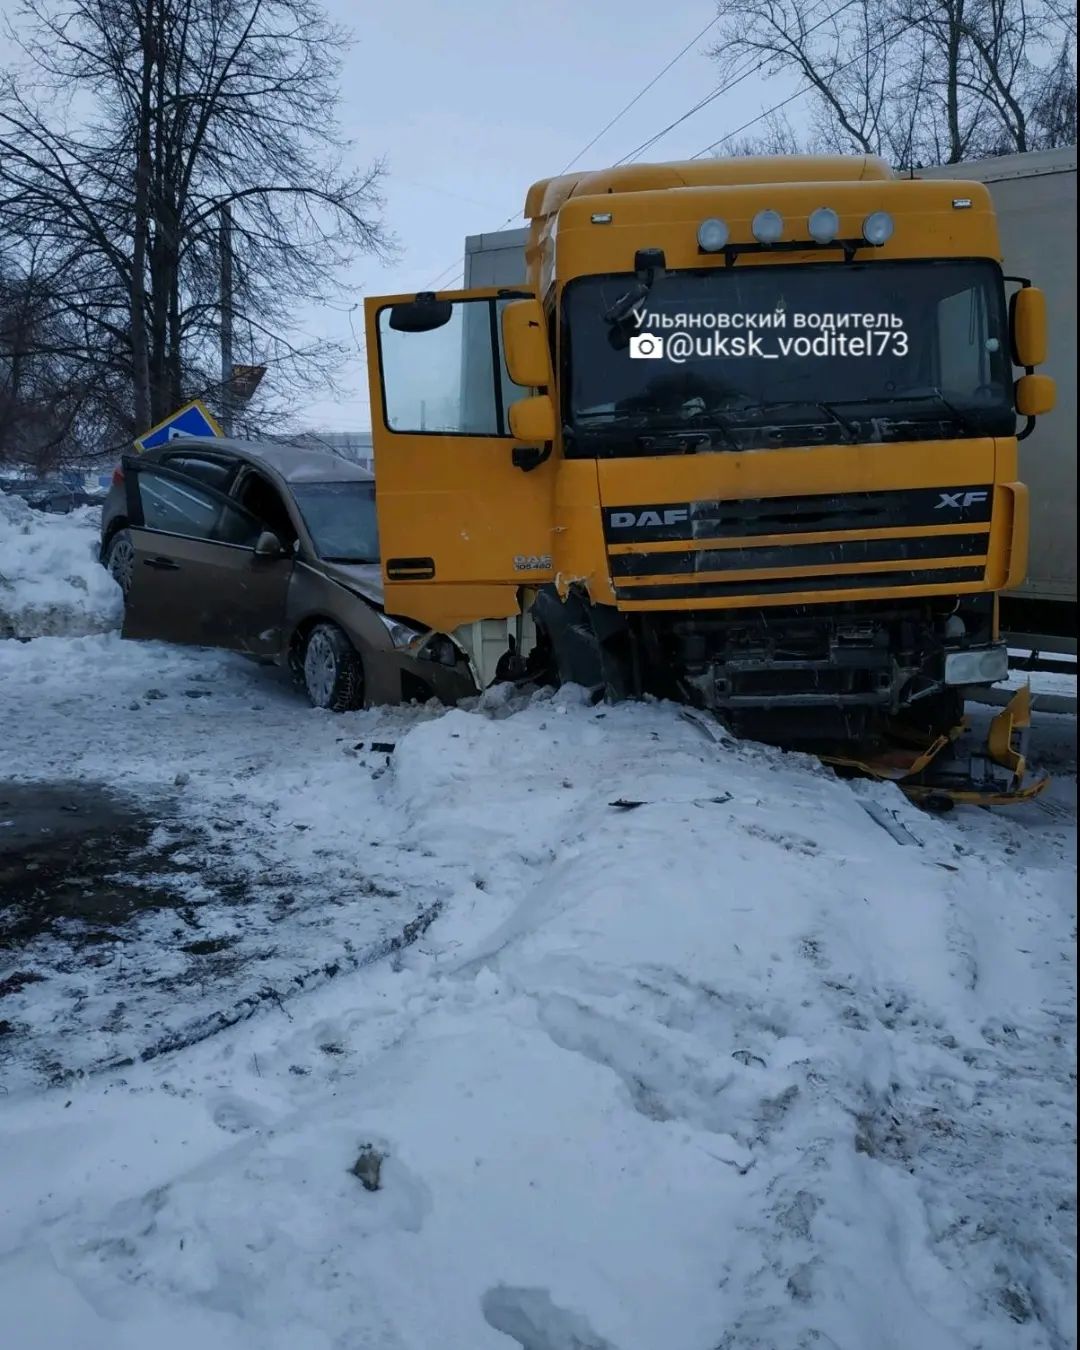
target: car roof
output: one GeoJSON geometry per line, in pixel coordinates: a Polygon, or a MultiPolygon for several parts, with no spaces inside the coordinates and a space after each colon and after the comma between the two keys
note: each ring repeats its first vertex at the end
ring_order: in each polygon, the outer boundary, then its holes
{"type": "Polygon", "coordinates": [[[166,448],[173,453],[179,450],[199,451],[203,453],[223,452],[266,467],[284,481],[293,483],[312,482],[372,481],[374,476],[370,471],[325,449],[286,442],[255,441],[232,438],[212,438],[178,437],[168,443],[166,448]]]}

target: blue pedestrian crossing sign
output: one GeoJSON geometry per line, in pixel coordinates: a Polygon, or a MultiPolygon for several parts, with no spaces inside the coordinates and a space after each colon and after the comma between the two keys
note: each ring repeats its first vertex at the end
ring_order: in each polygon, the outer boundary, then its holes
{"type": "Polygon", "coordinates": [[[134,442],[137,451],[142,452],[179,438],[196,437],[222,438],[223,431],[212,415],[200,400],[193,400],[139,437],[134,442]]]}

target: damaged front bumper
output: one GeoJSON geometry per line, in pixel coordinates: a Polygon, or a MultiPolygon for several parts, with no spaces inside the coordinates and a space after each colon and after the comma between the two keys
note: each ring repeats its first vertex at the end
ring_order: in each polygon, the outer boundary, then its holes
{"type": "Polygon", "coordinates": [[[985,746],[973,754],[961,754],[957,743],[968,724],[966,719],[946,734],[922,741],[907,733],[897,733],[896,743],[884,750],[870,754],[829,755],[821,757],[830,764],[853,769],[876,778],[895,782],[911,799],[930,805],[954,804],[1003,805],[1034,799],[1051,783],[1048,774],[1027,779],[1027,743],[1031,722],[1031,693],[1029,684],[1020,689],[992,721],[985,746]]]}

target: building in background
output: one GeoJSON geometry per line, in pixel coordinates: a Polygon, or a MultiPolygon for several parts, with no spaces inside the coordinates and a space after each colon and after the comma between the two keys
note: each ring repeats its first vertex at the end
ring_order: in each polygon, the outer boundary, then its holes
{"type": "Polygon", "coordinates": [[[371,431],[348,431],[314,430],[299,434],[289,439],[299,445],[320,447],[366,469],[373,471],[374,465],[371,431]]]}

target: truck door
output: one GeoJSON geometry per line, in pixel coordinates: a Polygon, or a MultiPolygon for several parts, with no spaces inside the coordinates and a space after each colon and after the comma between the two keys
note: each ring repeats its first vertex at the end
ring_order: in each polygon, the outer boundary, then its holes
{"type": "Polygon", "coordinates": [[[484,288],[465,292],[372,298],[365,305],[377,502],[386,610],[446,632],[480,619],[507,617],[518,613],[518,587],[538,585],[553,578],[553,488],[557,459],[551,364],[542,309],[531,293],[484,288]]]}

